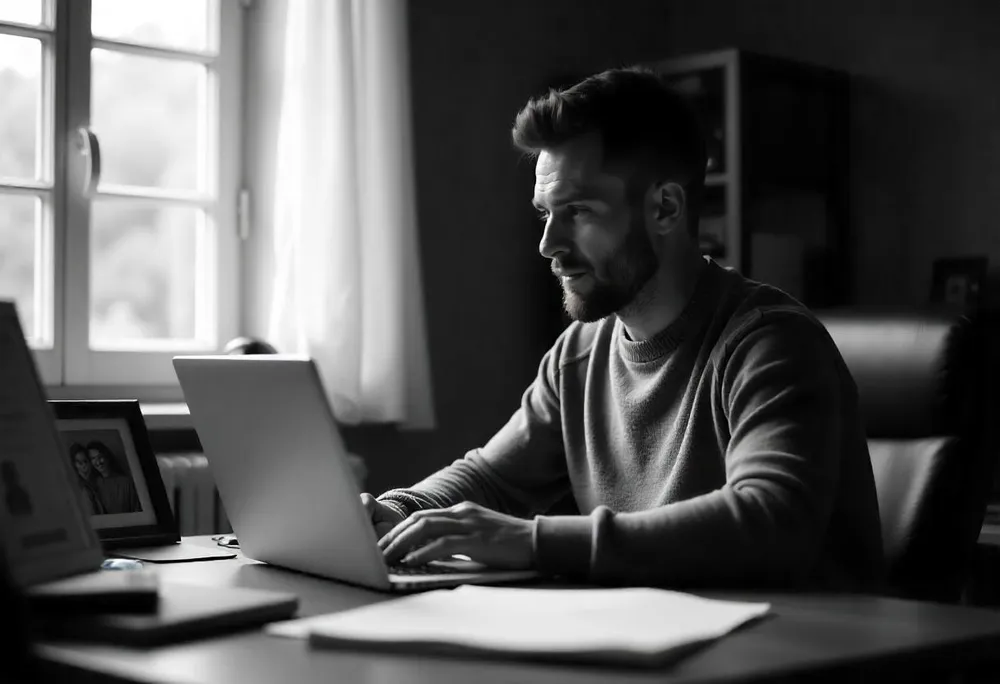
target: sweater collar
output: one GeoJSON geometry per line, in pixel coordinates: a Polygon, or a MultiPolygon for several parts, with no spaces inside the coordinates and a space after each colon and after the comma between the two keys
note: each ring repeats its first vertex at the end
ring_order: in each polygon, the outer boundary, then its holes
{"type": "Polygon", "coordinates": [[[630,340],[620,319],[615,320],[614,335],[617,339],[617,347],[622,358],[630,362],[641,363],[654,361],[674,351],[688,334],[698,326],[713,309],[713,302],[717,300],[723,279],[723,268],[706,256],[706,266],[699,275],[693,293],[677,318],[665,328],[650,338],[640,341],[630,340]]]}

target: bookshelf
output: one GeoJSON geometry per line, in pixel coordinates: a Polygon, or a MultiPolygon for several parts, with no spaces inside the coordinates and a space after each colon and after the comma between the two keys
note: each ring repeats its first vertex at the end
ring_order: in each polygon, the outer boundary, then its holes
{"type": "Polygon", "coordinates": [[[850,302],[850,271],[848,233],[848,198],[847,75],[828,69],[734,49],[728,49],[662,61],[647,65],[661,74],[689,101],[703,125],[709,156],[706,171],[706,187],[700,230],[702,251],[724,266],[733,267],[751,278],[779,286],[808,305],[821,308],[850,302]]]}

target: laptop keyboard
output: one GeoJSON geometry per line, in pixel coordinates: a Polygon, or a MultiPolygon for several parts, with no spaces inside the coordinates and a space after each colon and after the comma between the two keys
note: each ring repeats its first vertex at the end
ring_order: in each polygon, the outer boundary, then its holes
{"type": "MultiPolygon", "coordinates": [[[[445,575],[454,574],[460,572],[469,572],[469,570],[462,570],[443,564],[433,563],[428,565],[416,566],[409,566],[397,565],[387,568],[390,574],[406,576],[424,576],[445,575]]],[[[236,536],[226,535],[219,535],[211,538],[220,546],[231,548],[240,549],[236,536]]]]}
{"type": "Polygon", "coordinates": [[[421,576],[434,575],[455,574],[457,571],[453,568],[445,566],[435,565],[409,566],[396,565],[388,568],[389,572],[392,574],[408,576],[421,576]]]}

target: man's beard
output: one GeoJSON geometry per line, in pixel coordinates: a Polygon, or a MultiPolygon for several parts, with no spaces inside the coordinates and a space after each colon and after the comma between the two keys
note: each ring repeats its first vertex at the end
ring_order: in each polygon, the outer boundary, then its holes
{"type": "MultiPolygon", "coordinates": [[[[652,279],[658,268],[658,261],[649,237],[641,226],[632,225],[625,241],[614,252],[608,260],[604,279],[598,281],[594,270],[589,270],[594,283],[588,292],[577,292],[563,285],[563,303],[565,311],[574,320],[582,322],[593,322],[620,311],[632,304],[643,288],[652,279]]],[[[579,267],[569,262],[560,262],[561,269],[570,270],[579,267]]]]}

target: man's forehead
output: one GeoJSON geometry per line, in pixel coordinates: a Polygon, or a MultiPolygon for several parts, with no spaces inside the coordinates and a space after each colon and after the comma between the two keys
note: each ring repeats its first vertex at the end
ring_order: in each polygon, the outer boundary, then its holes
{"type": "Polygon", "coordinates": [[[612,188],[604,187],[600,184],[575,182],[560,179],[549,182],[535,182],[533,202],[544,202],[555,204],[583,198],[594,199],[600,199],[606,196],[611,192],[612,188]]]}
{"type": "Polygon", "coordinates": [[[588,194],[601,196],[614,191],[621,186],[621,179],[603,169],[600,143],[594,144],[590,141],[573,141],[557,148],[541,151],[536,163],[534,192],[536,196],[561,196],[588,194]]]}
{"type": "Polygon", "coordinates": [[[541,150],[536,163],[536,183],[548,183],[557,180],[578,181],[600,175],[602,167],[602,146],[599,139],[589,135],[566,142],[558,147],[541,150]]]}

